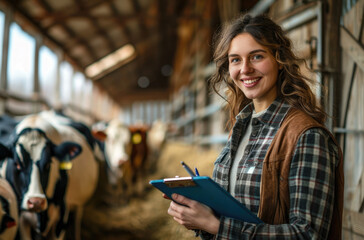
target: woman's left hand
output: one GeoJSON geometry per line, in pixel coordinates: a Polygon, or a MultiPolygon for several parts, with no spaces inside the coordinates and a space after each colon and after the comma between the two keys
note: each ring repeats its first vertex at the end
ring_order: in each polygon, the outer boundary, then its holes
{"type": "Polygon", "coordinates": [[[184,226],[188,229],[198,229],[203,230],[212,234],[217,234],[219,229],[219,225],[220,223],[219,219],[215,216],[210,208],[198,202],[177,194],[173,194],[172,197],[174,201],[171,201],[170,206],[168,210],[168,214],[172,216],[178,223],[184,226]]]}

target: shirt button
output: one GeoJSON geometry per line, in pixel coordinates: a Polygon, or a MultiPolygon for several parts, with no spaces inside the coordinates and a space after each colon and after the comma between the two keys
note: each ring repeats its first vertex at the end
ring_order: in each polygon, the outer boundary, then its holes
{"type": "Polygon", "coordinates": [[[255,118],[254,118],[252,122],[252,125],[258,125],[259,124],[259,120],[255,118]]]}
{"type": "Polygon", "coordinates": [[[249,155],[250,150],[250,146],[246,146],[244,153],[247,155],[248,153],[249,155]]]}
{"type": "Polygon", "coordinates": [[[258,130],[254,131],[253,131],[251,135],[253,136],[251,137],[256,137],[258,134],[258,130]]]}

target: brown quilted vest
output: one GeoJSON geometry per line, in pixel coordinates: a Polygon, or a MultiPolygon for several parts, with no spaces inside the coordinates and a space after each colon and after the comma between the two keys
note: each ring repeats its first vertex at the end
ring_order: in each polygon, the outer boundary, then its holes
{"type": "MultiPolygon", "coordinates": [[[[334,141],[336,143],[335,139],[325,127],[314,120],[309,116],[300,110],[292,108],[288,113],[273,140],[269,148],[263,163],[263,171],[261,180],[260,199],[260,205],[258,215],[263,222],[270,224],[281,224],[288,223],[289,219],[289,189],[288,180],[291,161],[298,140],[302,133],[311,128],[319,127],[326,130],[334,141]]],[[[328,239],[341,239],[342,223],[343,201],[344,176],[343,173],[343,156],[339,148],[339,162],[335,172],[335,200],[332,219],[328,239]]]]}

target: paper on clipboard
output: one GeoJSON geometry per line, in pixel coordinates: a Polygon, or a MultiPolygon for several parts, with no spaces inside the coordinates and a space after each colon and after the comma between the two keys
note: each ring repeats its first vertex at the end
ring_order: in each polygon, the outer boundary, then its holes
{"type": "Polygon", "coordinates": [[[243,221],[258,224],[263,222],[260,219],[242,204],[238,201],[229,193],[210,178],[206,176],[198,176],[194,177],[188,177],[170,178],[155,180],[151,180],[150,183],[169,197],[174,193],[176,193],[204,204],[210,207],[216,214],[236,219],[243,221]]]}

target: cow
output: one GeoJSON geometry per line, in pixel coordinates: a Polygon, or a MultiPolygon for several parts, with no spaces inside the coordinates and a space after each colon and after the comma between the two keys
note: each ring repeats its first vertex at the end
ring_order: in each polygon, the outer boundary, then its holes
{"type": "Polygon", "coordinates": [[[168,125],[161,121],[155,121],[150,129],[147,125],[137,123],[130,125],[126,125],[121,119],[114,119],[106,123],[98,123],[93,126],[93,136],[103,142],[104,155],[106,162],[106,171],[109,185],[115,186],[114,193],[120,189],[120,184],[126,194],[125,197],[143,191],[142,178],[147,174],[147,170],[152,170],[159,155],[162,147],[164,143],[168,125]]]}
{"type": "Polygon", "coordinates": [[[154,121],[151,127],[148,132],[147,143],[149,148],[151,152],[156,153],[160,153],[162,147],[165,141],[168,128],[168,125],[164,122],[160,120],[155,120],[157,121],[154,121]]]}
{"type": "Polygon", "coordinates": [[[9,240],[15,239],[17,233],[19,220],[18,219],[18,206],[17,199],[14,192],[12,188],[6,179],[0,177],[0,239],[9,240]]]}
{"type": "Polygon", "coordinates": [[[131,139],[131,134],[129,128],[124,123],[117,119],[112,119],[107,125],[104,131],[99,130],[94,134],[98,134],[97,138],[104,141],[104,157],[105,155],[107,173],[108,181],[111,185],[117,185],[123,175],[122,168],[123,164],[130,160],[131,144],[130,137],[131,139]]]}
{"type": "MultiPolygon", "coordinates": [[[[19,227],[21,239],[26,240],[39,238],[40,233],[49,234],[44,231],[49,223],[57,221],[54,217],[64,217],[66,213],[65,205],[63,197],[56,199],[55,194],[64,196],[64,187],[67,181],[62,173],[67,170],[62,169],[76,156],[81,152],[81,146],[71,142],[64,142],[58,145],[54,145],[48,140],[47,145],[48,149],[27,156],[27,150],[32,149],[36,149],[38,144],[45,140],[43,135],[40,129],[27,129],[15,139],[15,147],[11,148],[0,143],[0,158],[3,159],[1,167],[1,176],[8,180],[15,192],[18,200],[18,206],[20,210],[19,227]],[[58,211],[58,215],[51,214],[48,210],[49,202],[51,206],[56,206],[64,211],[58,211]],[[22,154],[17,155],[15,148],[19,148],[22,154]],[[26,141],[24,134],[28,136],[31,141],[26,141]],[[32,158],[35,159],[33,163],[32,158]]],[[[59,234],[65,227],[63,222],[58,222],[59,234]]]]}
{"type": "Polygon", "coordinates": [[[133,125],[129,127],[131,134],[131,140],[132,146],[130,158],[131,172],[131,181],[133,185],[137,183],[144,176],[149,152],[148,144],[147,143],[148,127],[144,125],[138,124],[137,125],[133,125]]]}
{"type": "MultiPolygon", "coordinates": [[[[62,239],[64,235],[64,229],[67,223],[70,210],[75,212],[75,231],[76,239],[80,239],[80,232],[82,213],[84,204],[90,199],[96,189],[98,178],[98,163],[96,160],[92,143],[84,133],[88,130],[81,124],[72,125],[73,121],[52,111],[47,111],[37,114],[29,115],[20,122],[16,127],[14,141],[12,146],[12,150],[16,167],[22,175],[21,179],[22,187],[20,194],[21,198],[20,205],[21,210],[25,211],[38,212],[36,217],[40,222],[42,235],[49,235],[51,231],[55,231],[57,238],[62,239]]],[[[34,214],[25,214],[24,219],[34,219],[34,214]]]]}
{"type": "Polygon", "coordinates": [[[0,142],[6,143],[7,142],[11,139],[8,138],[11,136],[13,130],[19,121],[5,114],[4,114],[0,116],[0,142]]]}
{"type": "Polygon", "coordinates": [[[166,140],[166,136],[168,129],[168,125],[164,122],[160,120],[155,120],[157,121],[154,121],[151,127],[148,132],[147,139],[147,143],[149,150],[148,164],[149,164],[148,168],[151,173],[155,171],[156,169],[156,163],[159,158],[166,140]]]}
{"type": "Polygon", "coordinates": [[[110,185],[115,187],[116,190],[120,190],[120,185],[125,194],[124,197],[129,197],[136,192],[136,184],[141,182],[140,180],[146,167],[145,165],[147,161],[148,155],[147,134],[148,126],[140,124],[128,125],[124,124],[120,119],[113,119],[106,124],[104,129],[100,128],[98,123],[93,132],[95,137],[104,143],[103,146],[106,163],[106,169],[108,181],[110,185]]]}

